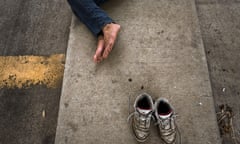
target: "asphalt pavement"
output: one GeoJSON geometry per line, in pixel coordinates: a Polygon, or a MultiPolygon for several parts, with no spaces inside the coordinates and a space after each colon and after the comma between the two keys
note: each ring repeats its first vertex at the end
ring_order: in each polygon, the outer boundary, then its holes
{"type": "Polygon", "coordinates": [[[69,27],[71,20],[71,12],[66,2],[67,1],[51,1],[45,0],[41,1],[29,0],[4,0],[0,2],[0,58],[1,62],[0,75],[0,126],[0,144],[52,144],[54,143],[58,113],[62,79],[64,64],[64,60],[62,61],[63,65],[57,65],[56,60],[51,59],[51,55],[62,55],[65,60],[65,55],[69,33],[69,27]],[[48,75],[49,75],[49,79],[53,81],[57,79],[57,84],[54,84],[54,87],[50,87],[44,82],[48,81],[42,77],[48,75]],[[10,85],[14,80],[16,85],[10,85]],[[58,71],[54,71],[53,67],[57,68],[58,71]]]}

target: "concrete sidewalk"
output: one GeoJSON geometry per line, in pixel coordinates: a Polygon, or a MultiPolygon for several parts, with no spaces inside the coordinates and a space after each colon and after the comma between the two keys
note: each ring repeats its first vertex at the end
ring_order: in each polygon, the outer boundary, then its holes
{"type": "MultiPolygon", "coordinates": [[[[181,133],[183,144],[216,144],[220,143],[214,108],[213,101],[205,55],[198,23],[195,5],[194,1],[188,0],[157,1],[155,0],[144,1],[130,0],[118,0],[107,3],[104,7],[115,20],[122,25],[122,31],[114,49],[109,59],[98,65],[94,64],[92,60],[96,45],[96,40],[90,33],[83,24],[74,18],[72,23],[67,55],[60,107],[55,144],[90,144],[94,143],[105,144],[132,144],[136,143],[128,124],[126,120],[130,112],[133,111],[132,107],[135,97],[142,92],[146,92],[153,96],[153,98],[164,97],[170,100],[179,116],[177,120],[181,133]]],[[[156,128],[153,127],[151,138],[145,143],[154,144],[160,140],[156,128]]]]}

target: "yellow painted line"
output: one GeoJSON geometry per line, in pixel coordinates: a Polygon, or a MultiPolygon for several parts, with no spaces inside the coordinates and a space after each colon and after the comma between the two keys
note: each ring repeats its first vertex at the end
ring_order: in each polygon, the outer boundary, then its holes
{"type": "Polygon", "coordinates": [[[63,77],[64,70],[65,56],[64,54],[54,54],[56,55],[46,56],[0,56],[0,88],[29,88],[30,86],[37,85],[44,85],[48,87],[49,88],[57,88],[55,87],[61,86],[61,84],[63,77]]]}

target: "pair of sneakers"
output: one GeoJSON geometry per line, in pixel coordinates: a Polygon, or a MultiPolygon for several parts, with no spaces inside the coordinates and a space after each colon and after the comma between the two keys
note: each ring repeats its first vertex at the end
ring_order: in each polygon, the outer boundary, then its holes
{"type": "Polygon", "coordinates": [[[169,104],[168,100],[163,98],[159,98],[154,104],[152,99],[150,95],[143,93],[137,97],[135,101],[134,106],[135,111],[130,115],[129,116],[128,120],[132,117],[133,117],[131,123],[133,132],[137,141],[140,142],[145,142],[149,136],[150,134],[150,130],[151,120],[154,119],[156,120],[156,123],[160,133],[160,136],[162,140],[165,144],[176,144],[177,131],[177,127],[176,127],[174,111],[173,107],[169,104]]]}

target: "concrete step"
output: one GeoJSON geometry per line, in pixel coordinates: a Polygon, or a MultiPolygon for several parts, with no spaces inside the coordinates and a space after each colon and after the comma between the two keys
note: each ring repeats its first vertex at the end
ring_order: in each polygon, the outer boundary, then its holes
{"type": "MultiPolygon", "coordinates": [[[[134,111],[132,107],[136,96],[143,92],[148,92],[155,100],[159,97],[167,98],[174,107],[177,114],[177,123],[181,132],[182,140],[182,144],[220,144],[220,139],[218,131],[207,65],[194,1],[190,0],[173,0],[169,1],[157,0],[140,1],[136,0],[117,0],[105,3],[104,8],[111,17],[121,24],[122,28],[119,38],[110,57],[100,64],[94,64],[92,58],[95,52],[96,44],[96,40],[83,24],[73,17],[67,54],[66,64],[62,92],[55,144],[133,144],[137,143],[132,134],[130,126],[127,122],[128,114],[134,111]]],[[[156,127],[152,127],[150,137],[146,143],[151,144],[161,143],[156,127]]]]}

